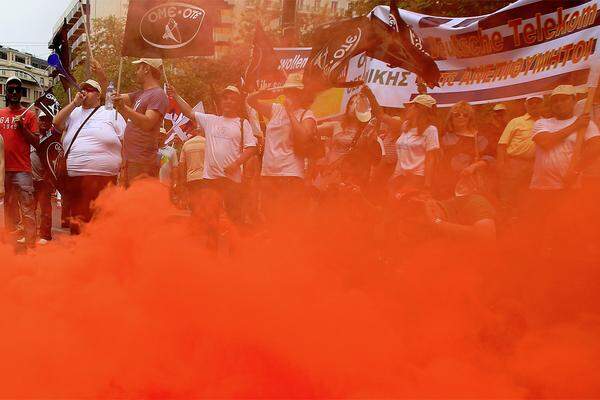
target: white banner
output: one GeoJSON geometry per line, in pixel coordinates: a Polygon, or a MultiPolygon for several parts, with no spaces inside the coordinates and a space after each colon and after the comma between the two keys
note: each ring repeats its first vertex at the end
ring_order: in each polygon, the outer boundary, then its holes
{"type": "MultiPolygon", "coordinates": [[[[600,33],[599,0],[574,0],[566,1],[520,0],[489,15],[464,18],[450,18],[436,17],[399,10],[401,17],[422,37],[426,49],[436,61],[441,72],[440,87],[427,90],[438,102],[440,106],[449,106],[461,100],[479,104],[522,98],[530,94],[546,94],[559,84],[571,84],[576,86],[595,85],[597,78],[595,73],[589,74],[592,68],[596,69],[599,62],[597,40],[600,33]]],[[[347,80],[363,79],[372,89],[381,105],[388,107],[399,107],[417,94],[416,75],[401,69],[390,69],[382,62],[358,55],[351,62],[348,69],[347,80]]],[[[371,12],[383,20],[389,19],[389,6],[378,6],[371,12]]],[[[344,105],[353,91],[347,89],[344,99],[344,105]]]]}

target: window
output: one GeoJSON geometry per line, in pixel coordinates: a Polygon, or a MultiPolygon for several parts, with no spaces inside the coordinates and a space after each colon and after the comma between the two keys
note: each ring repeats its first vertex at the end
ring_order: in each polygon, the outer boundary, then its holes
{"type": "Polygon", "coordinates": [[[314,0],[314,5],[313,3],[314,10],[319,10],[320,6],[320,0],[314,0]]]}
{"type": "Polygon", "coordinates": [[[0,85],[0,94],[3,94],[4,92],[4,85],[0,85]]]}
{"type": "Polygon", "coordinates": [[[25,64],[25,58],[20,56],[15,56],[15,60],[16,62],[25,64]]]}
{"type": "Polygon", "coordinates": [[[338,2],[336,1],[332,1],[331,4],[331,12],[335,14],[337,11],[337,6],[338,2]]]}
{"type": "Polygon", "coordinates": [[[0,59],[7,60],[8,58],[7,54],[3,52],[0,52],[0,59]]]}

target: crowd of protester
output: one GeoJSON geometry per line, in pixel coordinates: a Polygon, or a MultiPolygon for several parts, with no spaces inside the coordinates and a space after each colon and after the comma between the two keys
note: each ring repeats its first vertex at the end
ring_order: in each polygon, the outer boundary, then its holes
{"type": "Polygon", "coordinates": [[[228,86],[217,95],[219,115],[194,111],[173,85],[162,85],[162,61],[155,59],[135,60],[138,91],[113,96],[114,109],[104,106],[104,79],[84,81],[80,91],[54,118],[43,113],[37,114],[21,107],[21,80],[11,77],[6,84],[7,108],[0,110],[1,163],[5,192],[5,228],[19,244],[44,244],[52,239],[52,188],[37,153],[40,138],[52,131],[61,136],[68,173],[62,192],[63,222],[76,235],[93,217],[93,202],[108,185],[130,186],[137,179],[156,178],[167,187],[175,205],[191,210],[191,218],[211,236],[247,228],[268,229],[270,224],[289,223],[289,215],[308,217],[313,210],[357,199],[385,217],[381,219],[387,236],[402,240],[415,225],[428,226],[427,234],[490,241],[517,226],[533,222],[543,231],[544,215],[531,210],[553,210],[569,192],[582,187],[597,188],[600,184],[600,137],[597,113],[584,113],[585,94],[572,85],[558,85],[548,96],[533,95],[507,105],[499,103],[485,110],[462,100],[448,109],[438,109],[435,98],[423,92],[399,109],[380,107],[368,86],[361,86],[350,98],[341,116],[319,120],[310,108],[316,94],[305,91],[300,74],[291,74],[281,87],[244,94],[236,85],[228,86]],[[170,101],[174,101],[192,123],[187,142],[166,142],[169,132],[163,121],[170,101]],[[510,115],[510,110],[524,109],[523,115],[510,115]],[[36,224],[36,208],[41,216],[36,224]]]}

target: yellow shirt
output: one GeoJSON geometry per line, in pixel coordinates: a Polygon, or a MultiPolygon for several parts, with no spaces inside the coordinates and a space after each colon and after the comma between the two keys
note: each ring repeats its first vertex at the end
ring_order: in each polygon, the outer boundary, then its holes
{"type": "Polygon", "coordinates": [[[505,128],[498,142],[500,144],[508,145],[506,151],[508,156],[533,159],[535,155],[535,144],[532,139],[532,130],[535,120],[527,113],[522,116],[512,119],[505,128]]]}
{"type": "Polygon", "coordinates": [[[204,137],[200,136],[195,136],[184,143],[181,152],[180,159],[180,163],[185,164],[186,170],[186,181],[188,182],[202,179],[203,175],[205,152],[205,145],[206,141],[204,137]]]}

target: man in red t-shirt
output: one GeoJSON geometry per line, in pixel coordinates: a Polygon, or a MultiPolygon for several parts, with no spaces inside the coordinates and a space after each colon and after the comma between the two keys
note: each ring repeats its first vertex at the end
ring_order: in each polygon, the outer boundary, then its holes
{"type": "Polygon", "coordinates": [[[34,191],[31,171],[30,150],[30,145],[38,145],[38,126],[37,119],[34,113],[26,110],[21,106],[22,84],[20,78],[12,77],[6,81],[6,108],[0,110],[0,133],[4,142],[5,166],[5,227],[9,232],[17,231],[16,226],[20,213],[24,234],[17,235],[17,242],[31,246],[35,245],[36,231],[36,224],[34,208],[34,191]]]}

